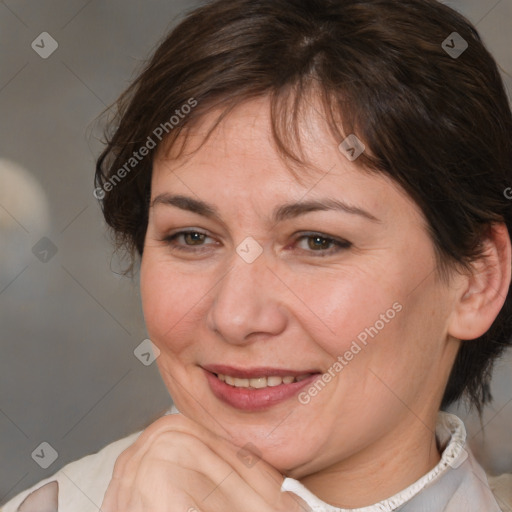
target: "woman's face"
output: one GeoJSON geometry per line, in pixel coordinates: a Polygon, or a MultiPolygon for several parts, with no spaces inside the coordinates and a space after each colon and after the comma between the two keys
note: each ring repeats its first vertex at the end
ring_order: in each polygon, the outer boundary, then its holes
{"type": "MultiPolygon", "coordinates": [[[[454,306],[454,293],[437,279],[434,252],[420,209],[388,178],[363,172],[341,152],[323,122],[311,112],[302,128],[304,148],[317,169],[302,172],[299,184],[273,146],[267,101],[260,98],[234,110],[195,154],[177,159],[159,153],[154,163],[150,213],[141,271],[141,292],[148,333],[161,352],[157,362],[165,383],[180,412],[241,447],[250,442],[271,465],[296,479],[336,464],[375,459],[377,451],[389,450],[395,440],[429,438],[458,342],[448,335],[449,315],[454,306]],[[276,377],[313,375],[289,384],[276,377]],[[189,208],[195,202],[208,203],[212,211],[189,208]],[[229,385],[214,375],[227,373],[229,385]],[[311,207],[310,202],[326,203],[325,208],[311,207]],[[178,194],[191,201],[175,201],[178,194]]],[[[190,138],[191,147],[202,140],[206,126],[190,138]]]]}

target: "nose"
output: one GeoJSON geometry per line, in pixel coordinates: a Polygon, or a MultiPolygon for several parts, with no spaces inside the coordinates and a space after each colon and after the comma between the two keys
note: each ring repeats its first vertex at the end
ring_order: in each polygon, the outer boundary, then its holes
{"type": "Polygon", "coordinates": [[[286,287],[273,270],[268,266],[264,251],[255,261],[248,263],[235,252],[232,266],[213,290],[214,296],[207,317],[207,324],[210,329],[215,332],[225,341],[232,344],[241,345],[247,344],[259,339],[275,336],[283,332],[288,322],[288,317],[284,302],[286,287]]]}

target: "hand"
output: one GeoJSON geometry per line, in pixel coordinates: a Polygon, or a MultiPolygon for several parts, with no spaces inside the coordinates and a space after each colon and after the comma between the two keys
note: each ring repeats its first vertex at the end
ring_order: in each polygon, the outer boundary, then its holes
{"type": "Polygon", "coordinates": [[[136,442],[121,454],[115,464],[113,475],[101,508],[101,512],[305,512],[311,510],[296,494],[279,491],[284,478],[278,471],[262,459],[249,468],[237,454],[241,449],[180,414],[163,416],[152,424],[140,435],[136,442]]]}

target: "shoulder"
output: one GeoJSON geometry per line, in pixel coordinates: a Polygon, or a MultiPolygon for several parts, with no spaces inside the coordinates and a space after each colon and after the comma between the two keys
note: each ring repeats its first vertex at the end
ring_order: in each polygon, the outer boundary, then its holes
{"type": "Polygon", "coordinates": [[[48,483],[57,481],[58,485],[58,512],[97,512],[101,505],[105,493],[110,482],[115,462],[120,454],[127,448],[136,441],[141,432],[137,432],[131,435],[111,443],[95,454],[89,455],[66,465],[52,476],[41,481],[19,494],[0,509],[0,512],[17,512],[19,506],[30,494],[48,483]]]}
{"type": "Polygon", "coordinates": [[[493,476],[487,475],[489,485],[491,489],[503,511],[512,511],[512,474],[503,474],[499,476],[493,476]]]}

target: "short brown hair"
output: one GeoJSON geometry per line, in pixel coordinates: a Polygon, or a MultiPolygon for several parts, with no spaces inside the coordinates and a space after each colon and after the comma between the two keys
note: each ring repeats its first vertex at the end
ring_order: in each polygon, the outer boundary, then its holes
{"type": "MultiPolygon", "coordinates": [[[[270,97],[274,140],[285,157],[301,163],[297,112],[313,90],[321,98],[327,123],[339,142],[348,134],[356,134],[367,148],[356,163],[363,169],[388,175],[405,190],[423,211],[437,256],[440,276],[453,266],[466,267],[483,254],[481,242],[490,223],[505,222],[510,235],[512,223],[512,205],[503,192],[512,184],[512,115],[497,66],[472,24],[452,9],[434,0],[215,0],[191,12],[160,44],[148,64],[117,102],[117,117],[106,127],[107,145],[96,164],[96,189],[106,221],[122,246],[141,256],[147,227],[153,158],[162,141],[169,145],[187,128],[215,108],[223,108],[219,121],[234,107],[256,96],[270,97]],[[463,52],[451,53],[456,41],[463,52]],[[145,144],[144,159],[137,153],[145,144]]],[[[440,406],[445,407],[465,394],[478,409],[491,399],[489,382],[493,363],[511,343],[512,300],[509,292],[503,308],[487,333],[475,340],[462,343],[440,406]]]]}

